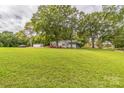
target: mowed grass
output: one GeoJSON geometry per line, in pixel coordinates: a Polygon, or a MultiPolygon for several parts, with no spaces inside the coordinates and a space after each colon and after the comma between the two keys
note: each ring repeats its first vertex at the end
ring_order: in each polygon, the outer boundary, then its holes
{"type": "Polygon", "coordinates": [[[0,48],[0,87],[8,88],[9,87],[13,87],[13,88],[17,87],[21,87],[28,88],[28,87],[32,88],[52,88],[50,87],[59,88],[67,88],[71,87],[72,88],[97,87],[124,87],[124,53],[122,52],[108,50],[90,49],[60,49],[40,48],[0,48]]]}

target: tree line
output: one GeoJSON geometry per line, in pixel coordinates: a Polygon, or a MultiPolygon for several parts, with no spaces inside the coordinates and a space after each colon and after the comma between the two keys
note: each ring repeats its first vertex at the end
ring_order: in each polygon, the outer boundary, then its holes
{"type": "MultiPolygon", "coordinates": [[[[28,46],[32,46],[34,42],[35,43],[42,43],[47,46],[50,45],[50,42],[55,41],[56,41],[56,46],[58,46],[59,41],[62,40],[69,40],[72,42],[73,40],[80,41],[82,46],[82,47],[87,44],[88,44],[93,48],[95,48],[97,46],[99,48],[103,48],[103,43],[106,42],[110,42],[116,48],[124,48],[124,7],[120,5],[116,6],[117,5],[106,5],[102,6],[102,10],[97,12],[87,13],[82,12],[84,11],[79,11],[76,7],[68,5],[43,5],[38,7],[38,11],[34,14],[30,21],[31,22],[26,23],[24,29],[14,34],[13,36],[12,33],[8,33],[12,35],[10,35],[10,36],[7,34],[8,35],[7,38],[10,37],[11,36],[10,41],[11,39],[11,44],[9,44],[9,39],[5,40],[2,39],[4,35],[1,35],[0,38],[1,42],[0,45],[3,46],[16,46],[22,44],[24,44],[28,46]],[[15,40],[14,42],[13,44],[13,40],[15,40]],[[5,43],[8,42],[7,44],[5,43]]],[[[4,34],[4,31],[3,33],[0,34],[4,34]]]]}

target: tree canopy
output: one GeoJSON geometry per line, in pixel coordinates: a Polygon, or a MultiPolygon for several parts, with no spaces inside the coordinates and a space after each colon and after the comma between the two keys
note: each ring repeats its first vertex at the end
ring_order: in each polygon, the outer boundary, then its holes
{"type": "Polygon", "coordinates": [[[16,33],[6,32],[6,31],[1,33],[0,36],[0,46],[17,46],[20,44],[25,44],[32,47],[33,43],[42,43],[47,46],[48,45],[50,45],[50,42],[55,41],[56,41],[56,45],[58,48],[58,44],[60,40],[69,40],[72,42],[73,40],[80,41],[81,45],[84,45],[89,44],[89,47],[96,48],[96,47],[101,48],[103,48],[105,42],[110,42],[116,48],[124,48],[124,38],[123,40],[124,34],[124,7],[120,5],[119,6],[113,5],[106,5],[102,6],[102,10],[100,11],[88,13],[82,12],[84,11],[79,11],[76,7],[68,5],[42,5],[41,7],[40,5],[37,12],[33,14],[33,16],[29,22],[27,22],[23,30],[20,31],[16,33]]]}

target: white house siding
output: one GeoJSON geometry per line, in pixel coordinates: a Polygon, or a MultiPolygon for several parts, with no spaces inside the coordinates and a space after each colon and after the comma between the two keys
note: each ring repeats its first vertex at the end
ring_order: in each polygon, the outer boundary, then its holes
{"type": "MultiPolygon", "coordinates": [[[[72,48],[77,48],[77,45],[76,44],[72,44],[72,48]]],[[[68,47],[71,48],[71,44],[69,44],[68,47]]]]}
{"type": "Polygon", "coordinates": [[[43,47],[43,44],[33,44],[33,47],[38,48],[43,47]]]}
{"type": "MultiPolygon", "coordinates": [[[[64,41],[59,41],[58,44],[59,48],[60,46],[64,48],[71,48],[70,40],[66,40],[64,41]]],[[[72,43],[72,48],[77,48],[77,44],[75,42],[73,45],[72,43]]],[[[55,42],[51,42],[52,47],[53,46],[56,46],[56,42],[54,41],[55,42]]]]}

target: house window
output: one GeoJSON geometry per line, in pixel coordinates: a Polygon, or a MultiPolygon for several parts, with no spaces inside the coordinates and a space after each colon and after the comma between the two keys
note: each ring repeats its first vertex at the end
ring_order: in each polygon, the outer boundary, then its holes
{"type": "Polygon", "coordinates": [[[66,44],[61,44],[64,46],[66,44]]]}

